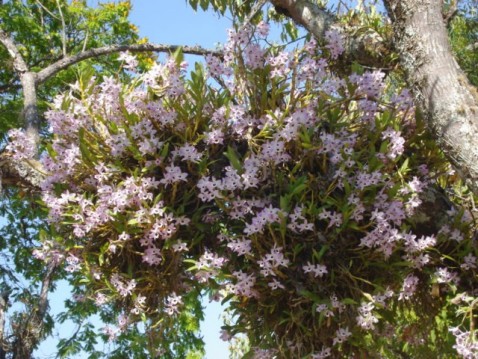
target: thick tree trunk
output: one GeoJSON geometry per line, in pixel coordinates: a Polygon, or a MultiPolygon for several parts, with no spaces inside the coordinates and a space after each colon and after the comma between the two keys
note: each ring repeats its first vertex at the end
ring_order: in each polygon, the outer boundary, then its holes
{"type": "Polygon", "coordinates": [[[478,101],[476,89],[470,85],[465,75],[458,65],[452,53],[442,13],[443,0],[385,0],[385,4],[393,23],[394,35],[394,45],[400,56],[401,66],[406,70],[408,83],[414,94],[415,98],[440,146],[459,172],[462,178],[466,180],[475,193],[478,193],[478,101]]]}

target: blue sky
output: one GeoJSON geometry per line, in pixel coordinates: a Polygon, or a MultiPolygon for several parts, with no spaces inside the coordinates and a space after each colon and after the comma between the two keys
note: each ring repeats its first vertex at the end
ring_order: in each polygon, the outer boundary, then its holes
{"type": "Polygon", "coordinates": [[[230,21],[223,17],[219,17],[212,12],[194,11],[191,7],[187,5],[186,0],[132,0],[133,10],[131,16],[131,22],[139,27],[140,36],[147,36],[151,42],[170,44],[193,45],[199,45],[209,48],[214,48],[218,42],[223,43],[226,41],[226,31],[230,26],[230,21]]]}

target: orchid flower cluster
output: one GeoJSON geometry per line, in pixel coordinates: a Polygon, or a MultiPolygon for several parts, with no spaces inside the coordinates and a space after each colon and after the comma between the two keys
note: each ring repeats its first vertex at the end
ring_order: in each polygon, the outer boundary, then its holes
{"type": "MultiPolygon", "coordinates": [[[[384,73],[364,71],[338,76],[331,65],[343,50],[340,33],[328,33],[325,48],[312,40],[295,49],[266,46],[263,40],[269,27],[262,22],[255,33],[252,27],[230,32],[223,59],[207,56],[205,69],[200,63],[188,72],[180,52],[133,79],[129,85],[112,78],[83,77],[69,92],[57,98],[47,116],[53,136],[41,161],[49,174],[43,185],[43,201],[49,212],[49,219],[66,261],[66,268],[81,279],[85,297],[100,306],[113,305],[122,309],[116,329],[106,329],[112,340],[129,326],[146,318],[154,329],[170,327],[186,308],[192,293],[208,292],[216,299],[226,301],[238,319],[223,328],[228,339],[242,332],[249,337],[253,358],[285,357],[330,358],[368,352],[393,355],[394,350],[424,350],[440,344],[438,329],[430,340],[428,324],[418,323],[426,315],[454,327],[461,324],[450,298],[463,291],[474,296],[477,258],[471,240],[474,222],[472,213],[460,205],[448,204],[440,218],[427,218],[425,209],[438,187],[438,180],[451,184],[446,162],[426,136],[414,110],[409,92],[390,83],[384,73]]],[[[135,58],[128,53],[120,57],[129,71],[134,71],[135,58]]],[[[36,251],[37,258],[48,259],[50,245],[36,251]]],[[[469,344],[460,329],[456,346],[469,344]]],[[[168,341],[163,338],[161,353],[169,353],[168,341]]]]}

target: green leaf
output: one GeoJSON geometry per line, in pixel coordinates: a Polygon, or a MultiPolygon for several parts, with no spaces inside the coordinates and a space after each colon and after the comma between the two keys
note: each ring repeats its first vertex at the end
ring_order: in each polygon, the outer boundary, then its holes
{"type": "Polygon", "coordinates": [[[329,245],[322,245],[322,246],[319,252],[317,252],[314,248],[313,253],[313,255],[314,259],[318,262],[320,262],[322,258],[325,253],[329,248],[329,245]]]}
{"type": "Polygon", "coordinates": [[[232,146],[228,146],[227,150],[228,151],[223,154],[229,159],[231,166],[240,174],[244,173],[243,172],[242,162],[239,157],[239,156],[232,146]]]}
{"type": "Polygon", "coordinates": [[[401,166],[399,170],[399,173],[403,175],[404,175],[408,172],[409,168],[409,157],[407,157],[401,166]]]}
{"type": "Polygon", "coordinates": [[[285,34],[286,33],[291,41],[293,41],[297,40],[298,36],[298,30],[294,23],[295,22],[289,21],[284,25],[285,34]]]}
{"type": "Polygon", "coordinates": [[[189,3],[192,8],[196,11],[197,11],[198,4],[199,0],[188,0],[189,3]]]}
{"type": "Polygon", "coordinates": [[[289,212],[290,208],[289,209],[290,200],[290,196],[281,196],[280,199],[280,208],[282,211],[289,212]]]}
{"type": "Polygon", "coordinates": [[[184,55],[181,47],[178,47],[171,56],[175,61],[177,66],[180,66],[183,61],[184,63],[184,55]]]}
{"type": "Polygon", "coordinates": [[[308,187],[307,178],[306,176],[303,176],[299,178],[291,185],[290,192],[290,196],[293,196],[302,194],[308,187]]]}
{"type": "Polygon", "coordinates": [[[207,0],[200,0],[200,6],[203,11],[209,10],[208,9],[209,5],[209,1],[207,0]]]}
{"type": "Polygon", "coordinates": [[[300,295],[311,300],[316,303],[319,303],[321,300],[321,298],[316,294],[310,291],[304,289],[299,291],[299,295],[300,295]]]}
{"type": "Polygon", "coordinates": [[[364,67],[358,63],[354,61],[352,64],[351,68],[353,73],[355,73],[359,75],[362,75],[364,72],[364,67]]]}
{"type": "Polygon", "coordinates": [[[89,147],[88,141],[86,140],[85,139],[85,130],[84,128],[80,128],[79,133],[79,146],[83,161],[90,167],[94,167],[96,159],[95,158],[89,147]]]}
{"type": "Polygon", "coordinates": [[[137,225],[139,223],[137,218],[134,218],[130,219],[127,223],[127,225],[134,226],[132,225],[137,225]]]}
{"type": "Polygon", "coordinates": [[[374,302],[374,300],[371,294],[364,292],[362,292],[362,294],[368,301],[373,302],[374,302]]]}
{"type": "Polygon", "coordinates": [[[345,298],[341,300],[342,303],[348,305],[358,305],[357,301],[356,301],[351,298],[345,298]]]}

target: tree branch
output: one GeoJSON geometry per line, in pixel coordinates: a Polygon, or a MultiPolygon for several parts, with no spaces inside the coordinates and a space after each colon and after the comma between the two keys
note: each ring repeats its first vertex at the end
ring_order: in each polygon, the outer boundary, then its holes
{"type": "Polygon", "coordinates": [[[48,305],[48,296],[54,275],[59,265],[56,261],[50,261],[47,266],[42,282],[40,293],[37,304],[33,306],[31,313],[28,313],[28,318],[20,323],[15,330],[12,358],[19,358],[23,359],[30,358],[40,339],[44,325],[43,321],[47,311],[48,305]]]}
{"type": "Polygon", "coordinates": [[[454,17],[457,15],[458,11],[458,0],[453,0],[450,4],[446,12],[443,12],[443,19],[447,27],[448,26],[449,26],[454,17]]]}
{"type": "MultiPolygon", "coordinates": [[[[64,342],[63,347],[63,348],[67,348],[71,343],[75,341],[83,325],[83,320],[79,323],[78,322],[77,327],[75,331],[70,337],[69,339],[64,342]]],[[[56,356],[55,358],[60,358],[61,353],[60,355],[61,349],[60,351],[56,356]]]]}
{"type": "Polygon", "coordinates": [[[60,16],[62,25],[61,35],[62,37],[62,52],[64,57],[68,56],[67,55],[67,52],[66,47],[67,49],[66,32],[66,26],[65,21],[59,0],[56,0],[56,2],[60,16]]]}
{"type": "Polygon", "coordinates": [[[49,262],[43,279],[38,306],[38,320],[41,322],[45,316],[48,305],[48,293],[50,289],[53,277],[58,266],[57,262],[53,260],[49,262]]]}
{"type": "Polygon", "coordinates": [[[254,5],[249,13],[244,20],[241,26],[242,27],[248,26],[251,21],[267,2],[269,0],[258,0],[254,5]]]}
{"type": "MultiPolygon", "coordinates": [[[[332,29],[340,29],[342,26],[338,24],[337,17],[325,9],[308,0],[270,0],[278,12],[290,18],[310,32],[315,38],[319,40],[323,39],[326,32],[332,29]]],[[[351,61],[356,61],[363,65],[376,68],[395,67],[387,55],[390,54],[391,45],[390,40],[380,37],[377,33],[360,31],[355,33],[343,31],[345,44],[345,48],[344,57],[351,61]]]]}
{"type": "Polygon", "coordinates": [[[18,48],[11,37],[2,29],[0,27],[0,42],[4,45],[13,61],[14,70],[20,75],[30,70],[29,69],[18,48]]]}
{"type": "Polygon", "coordinates": [[[324,37],[326,31],[330,29],[337,21],[336,17],[326,10],[321,8],[316,4],[314,4],[306,0],[271,0],[271,2],[275,7],[277,12],[293,19],[297,23],[303,26],[315,37],[319,39],[324,37]]]}
{"type": "Polygon", "coordinates": [[[36,83],[37,85],[42,83],[58,73],[58,72],[84,60],[110,54],[127,51],[134,52],[173,52],[180,48],[181,48],[184,54],[203,55],[211,54],[215,56],[222,57],[223,53],[219,51],[205,49],[199,46],[183,46],[173,45],[153,44],[148,43],[144,44],[124,45],[114,45],[91,49],[88,50],[75,55],[64,58],[46,67],[37,74],[36,83]]]}

